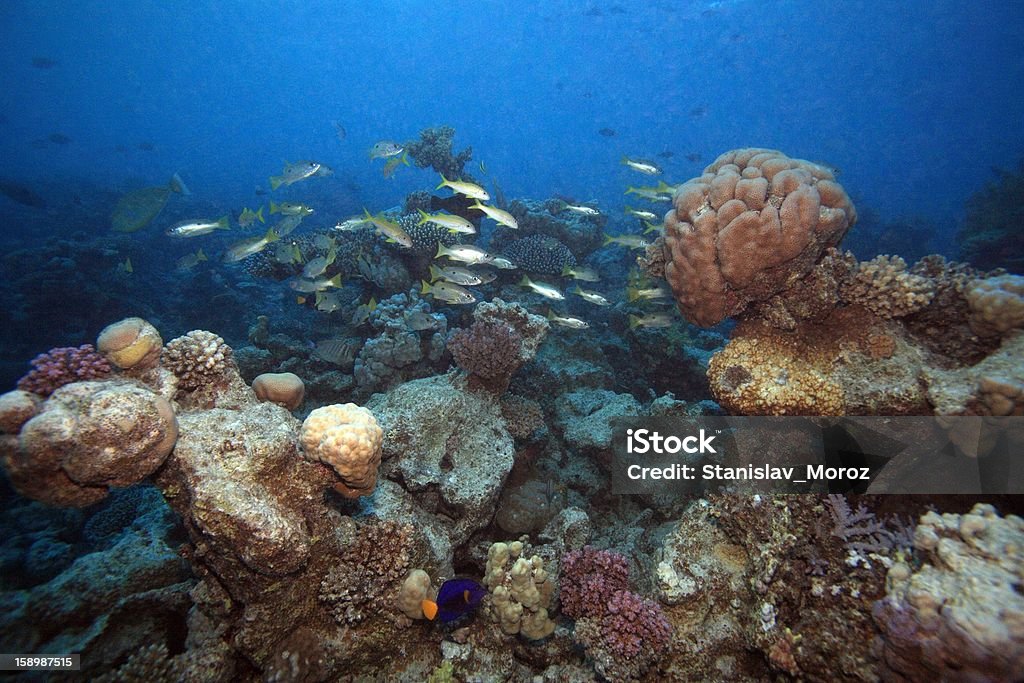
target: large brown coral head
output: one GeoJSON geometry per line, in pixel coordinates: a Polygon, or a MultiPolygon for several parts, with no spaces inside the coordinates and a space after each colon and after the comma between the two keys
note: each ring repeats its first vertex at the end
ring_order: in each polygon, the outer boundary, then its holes
{"type": "Polygon", "coordinates": [[[828,168],[805,160],[793,159],[776,150],[751,148],[728,151],[706,168],[702,175],[679,186],[665,221],[665,276],[674,292],[679,309],[689,321],[708,327],[745,310],[749,303],[762,300],[798,284],[821,257],[826,248],[837,245],[856,219],[856,212],[845,191],[828,168]]]}

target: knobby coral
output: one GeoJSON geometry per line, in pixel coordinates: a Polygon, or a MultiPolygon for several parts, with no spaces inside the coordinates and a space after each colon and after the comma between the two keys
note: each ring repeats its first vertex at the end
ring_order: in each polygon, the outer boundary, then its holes
{"type": "Polygon", "coordinates": [[[469,374],[470,380],[487,389],[500,394],[507,388],[511,377],[522,363],[519,350],[522,343],[522,337],[517,331],[503,323],[490,323],[477,321],[470,328],[455,330],[449,338],[448,347],[457,365],[469,374]]]}
{"type": "Polygon", "coordinates": [[[31,362],[33,369],[17,382],[18,389],[47,397],[60,387],[78,381],[97,379],[104,377],[111,372],[111,365],[102,355],[98,354],[92,344],[85,344],[78,347],[65,347],[55,348],[34,358],[31,362]]]}
{"type": "Polygon", "coordinates": [[[682,314],[697,325],[711,326],[746,309],[750,302],[763,300],[788,288],[809,272],[827,247],[836,246],[856,219],[854,207],[830,170],[818,164],[791,158],[776,150],[751,148],[728,151],[707,167],[702,175],[681,185],[673,199],[674,209],[665,216],[665,273],[682,314]]]}

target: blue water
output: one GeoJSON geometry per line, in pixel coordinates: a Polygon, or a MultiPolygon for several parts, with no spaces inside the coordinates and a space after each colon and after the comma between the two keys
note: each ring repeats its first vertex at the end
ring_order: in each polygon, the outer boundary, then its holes
{"type": "Polygon", "coordinates": [[[664,162],[668,177],[682,182],[728,148],[762,145],[835,166],[853,199],[889,217],[921,215],[944,227],[957,223],[966,197],[990,178],[990,167],[1012,167],[1024,151],[1024,55],[1024,5],[1004,2],[830,2],[721,0],[717,2],[554,1],[527,9],[518,3],[402,1],[371,3],[307,2],[4,2],[0,8],[0,66],[7,94],[0,103],[0,175],[26,180],[83,178],[114,189],[164,181],[171,171],[180,171],[199,199],[234,207],[252,201],[253,188],[281,169],[282,159],[317,158],[331,165],[360,202],[381,207],[398,204],[405,193],[433,182],[423,171],[384,180],[365,151],[379,139],[409,140],[428,125],[454,125],[457,147],[470,145],[509,196],[546,197],[556,192],[615,206],[633,175],[617,163],[623,154],[651,157],[667,149],[675,154],[664,162]],[[36,149],[30,143],[56,131],[73,142],[36,149]],[[56,62],[51,69],[34,68],[31,60],[40,55],[56,62]],[[342,123],[348,136],[337,140],[331,121],[342,123]],[[614,138],[597,134],[602,127],[616,130],[614,138]]]}

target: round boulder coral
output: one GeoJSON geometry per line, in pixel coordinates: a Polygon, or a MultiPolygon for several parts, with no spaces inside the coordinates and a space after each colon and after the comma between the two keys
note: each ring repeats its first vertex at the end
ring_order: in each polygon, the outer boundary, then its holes
{"type": "Polygon", "coordinates": [[[376,484],[378,467],[381,459],[383,432],[370,411],[353,403],[324,406],[312,411],[303,423],[300,434],[300,440],[306,457],[330,465],[342,480],[334,488],[344,496],[354,498],[372,494],[376,484]]]}
{"type": "Polygon", "coordinates": [[[177,422],[168,400],[135,383],[112,381],[108,382],[79,382],[57,389],[36,415],[21,427],[16,450],[4,454],[3,463],[15,488],[25,496],[56,506],[84,506],[105,498],[108,487],[123,487],[136,483],[154,472],[164,461],[173,448],[178,435],[177,422]]]}
{"type": "Polygon", "coordinates": [[[701,326],[711,326],[745,310],[749,303],[763,300],[788,288],[809,272],[827,248],[837,245],[856,219],[855,208],[828,168],[807,161],[792,159],[777,150],[751,148],[728,151],[707,167],[702,175],[679,186],[665,221],[665,276],[672,288],[680,311],[687,319],[701,326]]]}
{"type": "Polygon", "coordinates": [[[145,369],[155,366],[159,360],[162,348],[162,338],[157,329],[145,320],[138,317],[130,317],[107,326],[102,330],[97,339],[97,348],[111,364],[121,369],[145,369]]]}
{"type": "Polygon", "coordinates": [[[258,399],[262,401],[268,401],[282,406],[291,411],[296,409],[302,404],[304,396],[304,384],[301,378],[293,373],[288,372],[284,373],[265,373],[258,376],[252,381],[252,388],[258,399]]]}

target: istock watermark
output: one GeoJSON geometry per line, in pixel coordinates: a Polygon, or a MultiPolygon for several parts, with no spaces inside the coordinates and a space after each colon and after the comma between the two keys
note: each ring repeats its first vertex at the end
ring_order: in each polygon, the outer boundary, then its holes
{"type": "Polygon", "coordinates": [[[712,491],[746,493],[858,493],[939,494],[1024,493],[1024,448],[1024,418],[928,417],[813,418],[801,417],[682,417],[674,418],[621,418],[613,421],[612,493],[621,494],[702,494],[712,491]]]}

